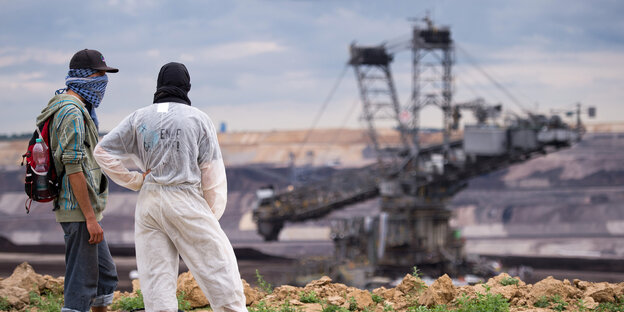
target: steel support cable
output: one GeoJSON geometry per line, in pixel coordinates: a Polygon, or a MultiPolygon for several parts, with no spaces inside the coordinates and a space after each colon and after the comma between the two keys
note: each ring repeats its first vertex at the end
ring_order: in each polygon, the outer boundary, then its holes
{"type": "Polygon", "coordinates": [[[478,97],[484,98],[482,95],[478,94],[474,88],[465,80],[459,76],[457,76],[456,78],[455,76],[456,83],[460,83],[467,89],[472,93],[475,98],[480,98],[478,97]]]}
{"type": "MultiPolygon", "coordinates": [[[[476,91],[471,87],[469,85],[463,78],[459,78],[462,76],[458,76],[457,79],[462,81],[466,84],[464,86],[466,87],[474,93],[478,97],[480,97],[484,99],[486,98],[485,96],[476,94],[476,91]]],[[[492,93],[487,95],[487,98],[492,98],[497,102],[501,104],[505,102],[496,94],[492,93]]],[[[521,119],[520,115],[512,109],[508,108],[507,110],[506,108],[506,113],[512,115],[516,118],[521,119]]],[[[465,70],[463,72],[464,76],[468,76],[475,81],[479,82],[469,71],[465,70]]]]}
{"type": "Polygon", "coordinates": [[[295,155],[295,157],[299,157],[304,147],[307,143],[309,139],[311,134],[315,128],[320,119],[327,107],[330,101],[341,82],[349,66],[348,62],[344,66],[338,78],[330,90],[328,95],[323,103],[312,124],[312,125],[307,132],[301,144],[299,149],[295,155]]]}
{"type": "MultiPolygon", "coordinates": [[[[461,77],[466,76],[471,76],[468,78],[471,78],[473,82],[478,82],[478,80],[474,77],[467,71],[463,70],[462,72],[457,74],[458,75],[454,78],[459,82],[461,82],[463,87],[467,88],[469,90],[473,93],[475,97],[480,97],[485,99],[486,97],[475,90],[476,89],[469,84],[470,80],[468,80],[461,77]]],[[[487,98],[494,98],[495,102],[503,103],[503,101],[495,94],[488,94],[487,98]]]]}
{"type": "Polygon", "coordinates": [[[388,40],[383,42],[382,44],[386,49],[386,51],[390,54],[394,54],[403,50],[406,50],[411,49],[411,45],[412,39],[411,34],[405,34],[388,40]]]}
{"type": "MultiPolygon", "coordinates": [[[[465,87],[470,91],[471,91],[476,98],[481,98],[485,99],[486,97],[480,94],[473,88],[463,79],[458,76],[456,79],[464,83],[463,86],[465,87]]],[[[509,110],[505,111],[509,114],[513,115],[514,117],[519,118],[520,116],[516,113],[513,111],[509,110]]],[[[502,101],[497,96],[493,95],[488,95],[488,97],[493,97],[497,102],[502,104],[502,101]]]]}
{"type": "Polygon", "coordinates": [[[461,53],[462,52],[471,65],[475,67],[479,71],[502,92],[511,99],[513,103],[517,105],[521,110],[528,114],[531,114],[530,110],[529,110],[512,94],[506,88],[490,75],[482,68],[478,65],[474,58],[465,50],[458,45],[455,45],[461,53]]]}
{"type": "MultiPolygon", "coordinates": [[[[356,108],[359,107],[359,99],[355,98],[352,105],[351,106],[347,112],[347,113],[342,121],[342,122],[339,129],[338,128],[338,133],[335,134],[332,139],[328,145],[331,146],[335,143],[342,133],[346,126],[346,123],[350,120],[352,115],[355,111],[356,108]]],[[[328,160],[327,159],[327,153],[325,153],[323,160],[324,161],[328,160]]]]}
{"type": "MultiPolygon", "coordinates": [[[[481,85],[483,84],[482,79],[479,79],[479,77],[475,77],[468,67],[462,67],[461,69],[457,67],[458,71],[458,75],[457,79],[462,81],[466,83],[466,87],[468,87],[468,82],[471,81],[477,84],[477,85],[481,85]],[[466,76],[468,76],[469,80],[468,80],[461,78],[466,76]]],[[[494,94],[488,94],[487,98],[494,98],[494,100],[500,103],[504,103],[503,102],[499,96],[500,95],[494,94]]],[[[480,97],[481,97],[485,99],[486,97],[481,95],[480,97]]]]}
{"type": "MultiPolygon", "coordinates": [[[[475,90],[466,83],[465,86],[467,88],[475,95],[475,97],[479,98],[479,97],[484,99],[486,98],[482,95],[479,95],[475,90]]],[[[520,117],[517,113],[513,111],[508,109],[507,111],[506,109],[506,114],[508,114],[512,115],[516,118],[520,119],[520,117]]],[[[488,97],[492,97],[500,104],[504,103],[495,95],[488,95],[488,97]]],[[[465,82],[466,81],[458,77],[458,80],[464,81],[465,82]]]]}

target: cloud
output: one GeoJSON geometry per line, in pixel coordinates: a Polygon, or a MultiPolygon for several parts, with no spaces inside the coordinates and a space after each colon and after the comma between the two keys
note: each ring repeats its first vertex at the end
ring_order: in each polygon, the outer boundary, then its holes
{"type": "MultiPolygon", "coordinates": [[[[451,25],[454,40],[472,54],[480,65],[516,96],[531,105],[537,101],[551,106],[578,101],[602,104],[599,116],[623,116],[622,104],[624,76],[619,69],[624,67],[624,21],[620,17],[623,6],[619,1],[602,1],[598,4],[581,0],[561,1],[529,0],[515,3],[492,0],[479,0],[477,5],[468,2],[412,1],[381,2],[349,0],[341,1],[257,1],[253,0],[209,1],[110,0],[85,3],[75,0],[68,1],[73,13],[70,19],[63,13],[63,7],[44,0],[7,2],[0,15],[4,21],[0,44],[0,108],[7,109],[27,102],[32,112],[12,112],[0,119],[0,133],[14,130],[33,118],[55,90],[62,87],[68,61],[76,50],[93,46],[104,53],[110,65],[120,68],[120,73],[112,75],[101,116],[103,128],[111,127],[132,109],[151,103],[159,68],[166,62],[181,61],[187,64],[192,78],[193,87],[190,94],[194,104],[203,105],[229,121],[231,129],[305,128],[309,126],[348,58],[348,45],[354,40],[363,45],[376,44],[396,38],[409,38],[412,24],[407,17],[422,17],[425,10],[432,9],[437,24],[451,25]],[[92,19],[97,15],[107,19],[92,19]]],[[[470,100],[479,95],[491,102],[509,104],[510,100],[465,61],[459,51],[453,73],[456,80],[456,100],[470,100]]],[[[358,96],[353,70],[349,69],[322,119],[322,126],[340,126],[346,110],[358,96]]],[[[401,104],[409,101],[411,86],[411,53],[407,51],[398,54],[392,67],[401,104]]]]}
{"type": "Polygon", "coordinates": [[[162,5],[163,1],[153,0],[108,0],[105,4],[114,10],[129,15],[133,16],[137,16],[147,9],[150,9],[162,5]]]}
{"type": "Polygon", "coordinates": [[[53,90],[58,89],[59,85],[49,81],[44,80],[45,76],[43,72],[38,71],[34,72],[19,72],[12,75],[0,75],[0,93],[5,94],[16,92],[27,94],[49,94],[53,90]]]}
{"type": "Polygon", "coordinates": [[[217,45],[201,49],[197,49],[194,53],[184,53],[181,55],[181,59],[186,62],[193,62],[197,61],[208,62],[229,61],[242,59],[262,54],[279,52],[287,50],[285,47],[276,42],[270,41],[243,41],[241,42],[234,42],[217,45]]]}
{"type": "Polygon", "coordinates": [[[68,51],[39,49],[29,47],[27,48],[8,47],[0,49],[0,67],[16,66],[34,62],[43,65],[53,65],[66,64],[73,54],[73,52],[66,52],[68,51]]]}
{"type": "MultiPolygon", "coordinates": [[[[259,129],[267,130],[290,129],[309,129],[312,125],[314,117],[319,113],[320,103],[316,105],[301,106],[294,102],[274,100],[276,101],[251,101],[244,104],[235,106],[229,105],[217,105],[197,106],[210,116],[213,122],[217,125],[223,122],[227,123],[227,128],[236,131],[258,130],[259,129]]],[[[332,102],[332,106],[325,112],[316,128],[333,127],[343,126],[346,117],[350,117],[345,126],[352,126],[356,125],[358,121],[357,114],[358,108],[353,112],[353,99],[350,98],[346,99],[336,99],[332,102]]]]}

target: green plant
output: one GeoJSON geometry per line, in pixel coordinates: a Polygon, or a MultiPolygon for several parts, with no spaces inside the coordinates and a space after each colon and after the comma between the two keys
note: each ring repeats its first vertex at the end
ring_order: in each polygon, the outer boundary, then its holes
{"type": "Polygon", "coordinates": [[[63,295],[58,293],[52,292],[48,290],[45,290],[42,295],[40,295],[33,291],[29,292],[30,305],[36,307],[38,311],[47,312],[60,312],[64,302],[63,295]]]}
{"type": "Polygon", "coordinates": [[[447,305],[437,305],[432,308],[429,308],[425,306],[415,306],[409,307],[407,311],[410,312],[445,312],[450,310],[445,306],[447,305]]]}
{"type": "Polygon", "coordinates": [[[299,312],[299,310],[295,307],[291,305],[289,300],[287,299],[280,307],[279,312],[299,312]]]}
{"type": "Polygon", "coordinates": [[[414,266],[413,269],[412,275],[416,277],[421,278],[422,274],[422,272],[416,267],[418,266],[414,266]]]}
{"type": "Polygon", "coordinates": [[[395,311],[393,307],[389,304],[387,302],[384,306],[383,311],[386,312],[393,312],[395,311]]]}
{"type": "Polygon", "coordinates": [[[605,302],[601,303],[593,310],[591,311],[602,312],[619,312],[624,311],[624,295],[619,297],[614,301],[616,302],[605,302]]]}
{"type": "Polygon", "coordinates": [[[545,296],[541,296],[534,304],[534,306],[540,308],[546,308],[550,306],[550,300],[545,296]]]}
{"type": "Polygon", "coordinates": [[[588,309],[585,305],[585,301],[584,303],[583,299],[578,299],[576,303],[575,301],[575,305],[578,312],[583,312],[588,311],[588,309]]]}
{"type": "Polygon", "coordinates": [[[491,294],[489,291],[489,287],[486,287],[486,294],[477,293],[476,297],[471,298],[465,295],[464,295],[457,300],[457,312],[474,312],[478,311],[501,312],[509,312],[509,302],[503,297],[499,294],[491,294]]]}
{"type": "Polygon", "coordinates": [[[132,296],[122,297],[111,305],[111,310],[119,310],[130,311],[136,309],[143,309],[144,307],[143,296],[141,290],[136,290],[136,296],[132,296]]]}
{"type": "Polygon", "coordinates": [[[332,304],[326,304],[328,305],[323,305],[322,311],[320,312],[348,312],[350,311],[343,307],[342,307],[332,304]]]}
{"type": "Polygon", "coordinates": [[[552,309],[556,311],[564,311],[568,305],[568,303],[562,300],[562,298],[558,294],[551,297],[551,300],[554,305],[552,309]]]}
{"type": "Polygon", "coordinates": [[[500,281],[500,284],[504,286],[513,285],[517,285],[519,284],[519,280],[515,278],[510,277],[506,277],[500,281]]]}
{"type": "Polygon", "coordinates": [[[258,286],[261,290],[269,294],[272,293],[273,289],[271,284],[265,281],[262,275],[261,276],[258,269],[255,270],[258,286]]]}
{"type": "Polygon", "coordinates": [[[566,310],[569,304],[562,299],[560,295],[557,294],[550,297],[551,298],[544,296],[540,297],[534,304],[535,307],[544,308],[549,308],[555,311],[562,311],[566,310]]]}
{"type": "Polygon", "coordinates": [[[9,304],[8,299],[7,297],[0,297],[0,311],[8,311],[12,310],[12,306],[9,304]]]}
{"type": "Polygon", "coordinates": [[[251,312],[275,312],[275,310],[267,305],[265,301],[262,300],[253,306],[248,307],[248,311],[251,312]]]}
{"type": "Polygon", "coordinates": [[[376,303],[380,303],[384,302],[384,301],[383,297],[380,296],[376,294],[371,294],[371,296],[372,300],[376,303]]]}
{"type": "Polygon", "coordinates": [[[319,303],[320,301],[315,291],[311,291],[307,292],[303,291],[305,292],[301,292],[299,296],[299,301],[301,301],[303,303],[319,303]]]}
{"type": "Polygon", "coordinates": [[[190,302],[186,300],[186,293],[183,291],[181,291],[177,296],[178,305],[178,309],[183,311],[187,311],[191,309],[191,304],[190,302]]]}
{"type": "Polygon", "coordinates": [[[348,311],[357,311],[358,307],[357,302],[354,296],[351,296],[348,301],[349,305],[348,311]]]}

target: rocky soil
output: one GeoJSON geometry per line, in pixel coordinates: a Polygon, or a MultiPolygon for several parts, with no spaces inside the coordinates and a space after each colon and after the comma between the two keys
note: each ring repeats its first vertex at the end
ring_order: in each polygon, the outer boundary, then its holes
{"type": "MultiPolygon", "coordinates": [[[[248,307],[252,310],[260,311],[259,306],[265,310],[284,311],[284,306],[300,311],[328,311],[327,307],[331,305],[337,311],[368,311],[372,312],[403,311],[429,311],[423,308],[415,309],[420,306],[431,308],[445,304],[452,311],[459,302],[471,298],[485,298],[485,296],[498,296],[509,303],[509,311],[590,311],[601,304],[617,302],[624,294],[624,283],[594,283],[577,280],[559,280],[549,277],[534,284],[527,284],[518,279],[503,273],[483,284],[456,287],[446,274],[428,286],[419,278],[408,273],[398,286],[391,288],[378,288],[371,291],[354,288],[338,283],[333,283],[329,277],[323,277],[308,283],[304,288],[285,285],[274,288],[270,294],[243,281],[248,307]]],[[[23,263],[16,267],[11,277],[0,279],[0,297],[4,309],[23,311],[32,308],[30,300],[32,293],[41,294],[48,292],[61,293],[63,286],[63,278],[37,274],[28,263],[23,263]]],[[[202,310],[208,309],[209,304],[189,271],[180,275],[178,279],[178,293],[184,292],[192,308],[202,310]]],[[[136,292],[116,292],[115,300],[130,296],[136,296],[136,292]]],[[[140,288],[138,281],[134,281],[135,290],[140,288]]],[[[600,311],[623,311],[618,308],[600,311]]]]}

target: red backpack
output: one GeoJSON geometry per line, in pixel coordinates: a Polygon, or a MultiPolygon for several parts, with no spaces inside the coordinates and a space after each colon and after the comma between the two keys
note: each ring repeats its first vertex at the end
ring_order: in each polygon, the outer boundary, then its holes
{"type": "Polygon", "coordinates": [[[24,159],[26,163],[25,190],[28,197],[25,203],[25,208],[28,214],[33,200],[39,202],[49,202],[58,197],[61,181],[56,172],[50,146],[49,128],[53,118],[52,116],[40,124],[34,132],[28,144],[27,152],[22,155],[23,159],[21,165],[24,166],[24,159]],[[47,166],[48,170],[45,176],[45,182],[41,181],[42,183],[37,186],[37,178],[44,179],[43,175],[38,178],[32,167],[34,165],[33,158],[33,149],[38,138],[42,138],[42,142],[47,147],[48,155],[47,166]]]}

